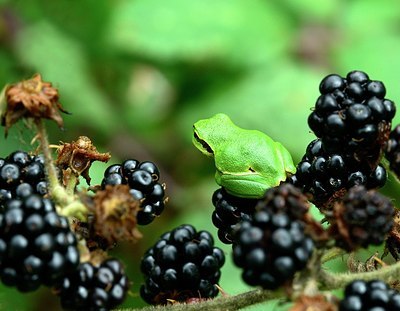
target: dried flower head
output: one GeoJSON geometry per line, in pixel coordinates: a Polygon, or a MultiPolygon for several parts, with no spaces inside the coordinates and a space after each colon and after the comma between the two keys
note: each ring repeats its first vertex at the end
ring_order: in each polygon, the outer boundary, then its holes
{"type": "Polygon", "coordinates": [[[93,237],[104,239],[111,248],[116,242],[127,241],[135,241],[141,238],[141,235],[137,228],[137,213],[140,208],[140,201],[135,199],[129,191],[130,190],[128,185],[117,185],[113,186],[107,185],[104,190],[97,191],[94,197],[92,206],[88,207],[94,216],[91,232],[93,237]]]}
{"type": "Polygon", "coordinates": [[[44,118],[53,120],[57,123],[59,127],[63,127],[63,120],[59,112],[60,111],[66,113],[59,102],[59,97],[58,90],[52,86],[51,82],[44,82],[40,74],[36,74],[30,79],[26,80],[10,85],[6,86],[4,96],[5,96],[6,106],[5,110],[1,113],[1,123],[5,128],[6,135],[9,128],[21,118],[33,118],[37,119],[44,118]]]}
{"type": "Polygon", "coordinates": [[[57,151],[58,155],[56,162],[57,166],[64,170],[70,169],[75,175],[79,176],[83,176],[89,185],[91,179],[89,175],[89,170],[92,162],[97,161],[106,162],[110,159],[111,155],[108,153],[99,153],[96,148],[88,137],[84,136],[80,136],[77,141],[73,141],[70,143],[64,143],[59,146],[57,151]]]}

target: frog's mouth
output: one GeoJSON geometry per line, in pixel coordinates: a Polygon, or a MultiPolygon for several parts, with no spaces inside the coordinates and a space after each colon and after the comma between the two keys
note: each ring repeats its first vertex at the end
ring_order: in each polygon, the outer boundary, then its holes
{"type": "Polygon", "coordinates": [[[202,146],[203,152],[204,150],[207,154],[212,155],[214,154],[213,150],[211,148],[205,141],[200,138],[196,132],[194,132],[194,138],[197,143],[202,146]]]}

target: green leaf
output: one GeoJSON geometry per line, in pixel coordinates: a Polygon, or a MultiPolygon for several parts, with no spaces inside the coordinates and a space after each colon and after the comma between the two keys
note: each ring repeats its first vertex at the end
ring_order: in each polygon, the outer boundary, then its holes
{"type": "Polygon", "coordinates": [[[58,87],[60,92],[60,100],[66,110],[73,114],[75,118],[65,119],[67,129],[69,120],[85,120],[85,125],[90,128],[94,128],[105,134],[116,122],[116,114],[111,113],[111,105],[101,90],[97,87],[93,78],[90,74],[87,56],[78,42],[73,38],[68,36],[47,22],[39,22],[27,28],[23,29],[17,39],[16,46],[18,55],[24,65],[29,67],[42,74],[44,80],[52,82],[54,86],[58,87]]]}
{"type": "Polygon", "coordinates": [[[169,0],[167,4],[156,0],[138,0],[134,1],[120,1],[111,20],[108,36],[111,45],[120,51],[133,55],[139,55],[160,61],[190,61],[194,62],[215,59],[233,63],[246,64],[257,64],[280,54],[290,43],[288,23],[283,17],[278,9],[267,1],[253,0],[206,0],[198,1],[176,0],[169,0]]]}

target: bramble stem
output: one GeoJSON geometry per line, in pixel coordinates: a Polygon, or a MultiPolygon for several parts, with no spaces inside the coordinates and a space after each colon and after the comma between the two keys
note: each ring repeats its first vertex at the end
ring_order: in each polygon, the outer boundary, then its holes
{"type": "MultiPolygon", "coordinates": [[[[281,291],[255,290],[254,290],[233,296],[220,297],[215,299],[203,301],[204,302],[189,304],[179,303],[167,306],[163,306],[157,307],[152,306],[139,309],[139,310],[144,311],[153,311],[157,310],[174,311],[205,311],[228,310],[238,310],[245,307],[281,297],[283,297],[281,291]]],[[[132,311],[135,309],[123,309],[126,311],[132,311]]]]}
{"type": "Polygon", "coordinates": [[[336,247],[328,249],[322,256],[321,259],[321,263],[325,263],[337,258],[338,257],[346,254],[346,253],[343,249],[336,247]]]}
{"type": "Polygon", "coordinates": [[[68,193],[64,187],[60,183],[58,179],[56,167],[55,167],[50,150],[48,138],[46,130],[41,119],[37,118],[35,122],[38,134],[38,138],[40,142],[40,147],[44,157],[45,161],[45,169],[47,178],[49,185],[49,192],[56,204],[60,206],[60,214],[69,217],[74,217],[78,218],[83,221],[87,220],[85,216],[87,212],[86,208],[80,201],[75,198],[73,194],[68,193]]]}
{"type": "Polygon", "coordinates": [[[335,274],[327,271],[321,270],[319,273],[318,278],[321,283],[322,290],[330,290],[339,288],[343,287],[347,284],[355,280],[362,280],[367,281],[377,279],[382,280],[388,283],[392,281],[400,279],[400,262],[394,263],[396,264],[388,265],[383,267],[378,270],[366,272],[354,273],[339,273],[335,274]]]}

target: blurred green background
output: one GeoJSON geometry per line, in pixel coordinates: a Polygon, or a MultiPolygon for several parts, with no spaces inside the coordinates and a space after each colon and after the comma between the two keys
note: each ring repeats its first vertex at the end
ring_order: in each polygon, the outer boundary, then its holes
{"type": "MultiPolygon", "coordinates": [[[[50,81],[59,89],[61,104],[73,115],[64,117],[66,131],[61,131],[52,122],[47,122],[52,143],[75,141],[79,135],[89,136],[100,152],[111,151],[113,164],[128,158],[155,161],[160,168],[162,181],[167,182],[169,203],[163,215],[148,226],[140,228],[145,238],[135,245],[120,245],[110,254],[122,257],[133,284],[131,294],[123,306],[144,306],[137,292],[143,277],[138,272],[138,262],[145,250],[153,244],[161,233],[183,223],[191,223],[198,228],[216,232],[211,223],[211,194],[218,188],[213,179],[213,163],[194,148],[191,143],[192,123],[221,111],[227,114],[240,126],[264,131],[287,147],[297,163],[303,154],[306,146],[314,137],[307,127],[307,117],[317,98],[320,79],[330,73],[346,74],[352,69],[366,70],[371,79],[384,81],[387,89],[387,98],[400,102],[400,7],[397,0],[327,0],[316,2],[312,0],[76,0],[0,0],[0,85],[28,78],[38,71],[45,81],[50,81]]],[[[0,287],[0,310],[59,310],[58,301],[44,288],[33,294],[21,294],[12,289],[0,287]]],[[[0,135],[1,157],[17,149],[30,150],[29,142],[34,135],[20,123],[11,129],[7,141],[0,135]]],[[[249,289],[241,282],[240,271],[231,264],[230,247],[215,242],[226,251],[227,259],[220,285],[230,295],[249,289]]],[[[92,184],[99,184],[107,164],[96,163],[91,170],[92,184]]],[[[277,309],[273,304],[249,308],[253,310],[277,309]]],[[[396,198],[390,182],[384,191],[396,198]]],[[[399,123],[399,114],[393,123],[399,123]]]]}

